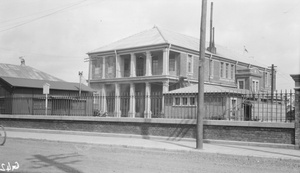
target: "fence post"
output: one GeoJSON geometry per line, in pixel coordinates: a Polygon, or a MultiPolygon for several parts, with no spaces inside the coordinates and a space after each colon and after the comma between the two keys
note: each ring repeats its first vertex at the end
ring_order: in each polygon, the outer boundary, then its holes
{"type": "Polygon", "coordinates": [[[295,108],[295,147],[296,149],[300,149],[300,74],[295,74],[297,75],[290,75],[293,79],[295,82],[295,100],[294,104],[295,108]]]}

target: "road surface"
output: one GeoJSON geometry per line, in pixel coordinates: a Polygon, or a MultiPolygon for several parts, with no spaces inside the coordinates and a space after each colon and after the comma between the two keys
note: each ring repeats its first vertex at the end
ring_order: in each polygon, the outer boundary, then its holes
{"type": "Polygon", "coordinates": [[[208,153],[185,151],[172,151],[147,149],[131,148],[112,146],[104,146],[93,144],[84,144],[39,140],[13,139],[9,138],[4,146],[0,146],[0,170],[5,169],[5,172],[20,172],[25,173],[46,172],[61,173],[59,172],[70,173],[116,173],[120,172],[141,173],[152,173],[158,172],[165,173],[169,172],[174,173],[200,172],[221,173],[243,172],[247,173],[254,172],[286,173],[291,172],[300,173],[300,165],[299,161],[293,160],[275,159],[225,155],[208,153]],[[7,171],[8,165],[10,165],[10,170],[7,171]],[[11,170],[14,165],[14,171],[11,170]]]}

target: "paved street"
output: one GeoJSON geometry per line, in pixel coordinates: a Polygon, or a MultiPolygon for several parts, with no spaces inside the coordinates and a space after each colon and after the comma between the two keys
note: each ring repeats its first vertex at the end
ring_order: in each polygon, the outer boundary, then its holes
{"type": "Polygon", "coordinates": [[[12,165],[18,162],[20,168],[12,172],[67,172],[71,173],[82,172],[134,172],[138,173],[143,172],[192,172],[269,172],[275,173],[278,172],[300,172],[300,163],[296,160],[285,160],[269,158],[255,157],[248,157],[240,156],[198,152],[184,151],[176,151],[149,149],[128,148],[115,146],[105,146],[94,144],[86,144],[39,140],[15,139],[8,139],[5,146],[0,147],[0,162],[4,164],[5,169],[8,162],[12,165]]]}
{"type": "Polygon", "coordinates": [[[300,150],[259,147],[218,144],[204,144],[204,149],[199,151],[194,149],[195,141],[191,140],[182,141],[178,141],[154,138],[146,139],[137,136],[125,137],[122,135],[116,135],[98,134],[86,132],[67,132],[46,130],[22,129],[16,129],[8,128],[7,133],[9,137],[5,146],[0,146],[0,162],[6,170],[7,166],[19,168],[9,172],[98,172],[176,172],[262,172],[300,172],[300,150]]]}

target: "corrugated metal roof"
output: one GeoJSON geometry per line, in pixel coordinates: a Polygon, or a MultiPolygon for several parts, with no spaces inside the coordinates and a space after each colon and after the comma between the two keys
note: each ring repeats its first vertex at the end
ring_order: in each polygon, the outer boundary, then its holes
{"type": "Polygon", "coordinates": [[[89,52],[90,53],[100,52],[117,50],[122,49],[138,47],[154,45],[165,43],[166,43],[162,36],[159,32],[157,28],[153,28],[149,30],[147,30],[142,32],[128,37],[115,42],[105,46],[99,48],[89,52]]]}
{"type": "MultiPolygon", "coordinates": [[[[207,93],[230,93],[245,94],[249,94],[250,92],[249,90],[245,90],[234,88],[225,87],[216,85],[212,85],[206,84],[204,86],[204,92],[207,93]]],[[[197,85],[193,85],[186,87],[174,90],[168,92],[165,94],[185,94],[192,93],[190,94],[197,93],[198,93],[198,85],[196,84],[197,85]]]]}
{"type": "MultiPolygon", "coordinates": [[[[151,46],[155,45],[164,44],[164,43],[173,45],[185,48],[196,51],[199,51],[199,38],[197,38],[167,30],[156,27],[131,36],[120,40],[105,46],[99,48],[89,52],[90,53],[94,53],[111,51],[123,49],[127,49],[146,46],[151,46]]],[[[234,51],[220,45],[216,45],[217,52],[216,55],[226,58],[254,65],[263,67],[264,66],[256,61],[248,54],[244,54],[238,51],[234,51]]],[[[205,52],[211,54],[211,53],[207,51],[205,52]]]]}
{"type": "Polygon", "coordinates": [[[21,65],[16,65],[6,64],[0,63],[0,77],[12,77],[17,78],[36,79],[40,80],[59,81],[64,81],[60,79],[43,72],[33,68],[29,66],[21,65]]]}
{"type": "MultiPolygon", "coordinates": [[[[6,82],[10,85],[14,87],[36,88],[42,89],[44,84],[46,83],[50,84],[50,89],[59,90],[78,91],[79,91],[79,83],[73,83],[61,81],[40,80],[34,79],[17,78],[9,77],[0,77],[0,79],[4,80],[6,82]]],[[[87,86],[82,84],[81,87],[82,91],[86,91],[90,92],[94,91],[94,90],[87,86]]]]}

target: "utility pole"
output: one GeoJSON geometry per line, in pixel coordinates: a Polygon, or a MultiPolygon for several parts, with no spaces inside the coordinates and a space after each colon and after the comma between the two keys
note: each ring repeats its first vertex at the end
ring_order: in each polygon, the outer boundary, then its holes
{"type": "Polygon", "coordinates": [[[206,24],[207,4],[207,0],[202,0],[201,20],[200,32],[200,36],[199,55],[199,60],[198,79],[198,96],[197,115],[197,122],[196,145],[196,149],[202,149],[203,147],[203,126],[204,106],[204,70],[205,52],[206,32],[206,24]]]}

